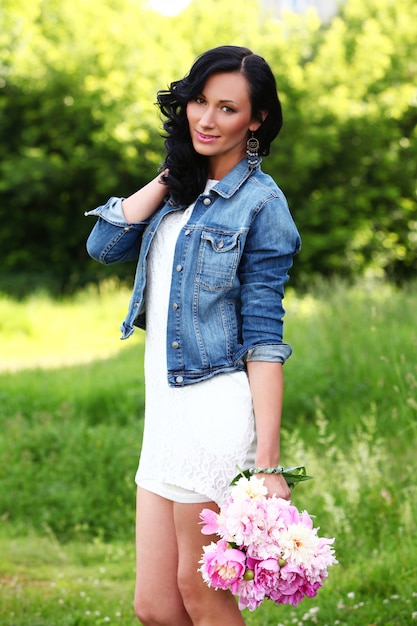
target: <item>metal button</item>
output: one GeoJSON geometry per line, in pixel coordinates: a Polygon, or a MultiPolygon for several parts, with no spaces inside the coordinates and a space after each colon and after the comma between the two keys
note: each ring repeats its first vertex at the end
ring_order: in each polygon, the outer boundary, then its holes
{"type": "Polygon", "coordinates": [[[220,240],[218,244],[218,248],[221,249],[224,247],[224,240],[222,240],[224,239],[220,240]]]}
{"type": "Polygon", "coordinates": [[[178,349],[179,347],[179,343],[175,341],[173,343],[172,341],[172,345],[171,343],[173,349],[178,349]]]}
{"type": "Polygon", "coordinates": [[[179,304],[175,302],[174,302],[172,306],[172,307],[174,310],[178,310],[179,306],[179,304]]]}
{"type": "Polygon", "coordinates": [[[190,235],[191,231],[190,229],[186,229],[184,234],[187,236],[190,235]]]}
{"type": "Polygon", "coordinates": [[[179,272],[181,272],[183,268],[184,267],[180,264],[179,263],[176,267],[176,271],[179,272]]]}
{"type": "Polygon", "coordinates": [[[184,379],[183,376],[177,376],[176,378],[176,382],[178,383],[182,383],[184,379]]]}
{"type": "Polygon", "coordinates": [[[207,206],[209,206],[210,205],[212,201],[211,202],[211,198],[207,197],[206,196],[203,200],[203,204],[207,206]]]}

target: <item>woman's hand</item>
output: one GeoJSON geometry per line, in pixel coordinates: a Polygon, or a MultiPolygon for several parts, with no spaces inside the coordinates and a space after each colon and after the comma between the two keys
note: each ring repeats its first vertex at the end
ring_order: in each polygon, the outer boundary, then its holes
{"type": "Polygon", "coordinates": [[[169,190],[168,186],[161,178],[169,172],[165,170],[146,185],[127,198],[122,201],[122,207],[125,218],[128,223],[138,223],[146,221],[159,207],[168,194],[169,190]]]}
{"type": "Polygon", "coordinates": [[[268,490],[268,495],[270,496],[274,495],[280,498],[287,500],[291,500],[291,491],[284,477],[280,474],[266,474],[260,473],[256,476],[264,479],[264,484],[268,490]]]}

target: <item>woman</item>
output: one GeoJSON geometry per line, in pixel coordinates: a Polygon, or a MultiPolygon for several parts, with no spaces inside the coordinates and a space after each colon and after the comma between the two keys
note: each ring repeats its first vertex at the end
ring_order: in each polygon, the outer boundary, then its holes
{"type": "Polygon", "coordinates": [[[121,330],[126,339],[137,325],[147,329],[145,359],[146,403],[144,437],[137,476],[137,570],[135,612],[144,626],[239,625],[245,624],[231,593],[208,588],[197,571],[203,547],[210,540],[202,535],[199,517],[202,507],[218,510],[239,467],[275,468],[277,473],[263,473],[269,493],[288,499],[291,491],[277,468],[280,457],[280,428],[283,386],[282,366],[292,349],[282,341],[283,289],[294,254],[300,249],[300,239],[282,193],[271,178],[260,170],[260,155],[266,155],[283,122],[273,74],[265,61],[244,47],[222,46],[201,54],[185,78],[171,84],[169,90],[158,92],[158,103],[164,118],[166,158],[160,175],[126,199],[113,198],[90,213],[99,217],[87,243],[90,255],[105,264],[139,257],[130,308],[121,330]]]}

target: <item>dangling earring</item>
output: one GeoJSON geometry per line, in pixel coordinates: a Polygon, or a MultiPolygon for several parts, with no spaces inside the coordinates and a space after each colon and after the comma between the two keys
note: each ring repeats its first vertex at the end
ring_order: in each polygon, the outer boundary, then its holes
{"type": "Polygon", "coordinates": [[[246,151],[248,164],[250,169],[256,169],[259,164],[260,160],[259,155],[259,150],[260,144],[258,139],[254,136],[254,132],[252,130],[252,135],[247,141],[247,149],[246,151]]]}

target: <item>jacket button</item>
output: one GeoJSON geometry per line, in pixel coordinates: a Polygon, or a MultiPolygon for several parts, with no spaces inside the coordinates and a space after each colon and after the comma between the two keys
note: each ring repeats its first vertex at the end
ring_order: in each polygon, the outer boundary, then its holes
{"type": "Polygon", "coordinates": [[[203,200],[203,204],[207,206],[209,206],[211,203],[211,198],[207,197],[206,196],[203,200]]]}
{"type": "Polygon", "coordinates": [[[178,349],[179,347],[179,343],[175,341],[173,343],[172,341],[172,345],[171,343],[173,349],[178,349]]]}
{"type": "Polygon", "coordinates": [[[186,229],[184,234],[187,236],[190,235],[191,231],[190,229],[186,229]]]}
{"type": "Polygon", "coordinates": [[[177,376],[175,380],[176,380],[177,383],[182,383],[184,379],[183,376],[177,376]]]}
{"type": "Polygon", "coordinates": [[[181,272],[183,268],[184,267],[180,264],[179,263],[176,267],[176,271],[179,272],[181,272]]]}
{"type": "Polygon", "coordinates": [[[179,304],[175,302],[174,302],[172,306],[173,310],[178,310],[179,306],[179,304]]]}

